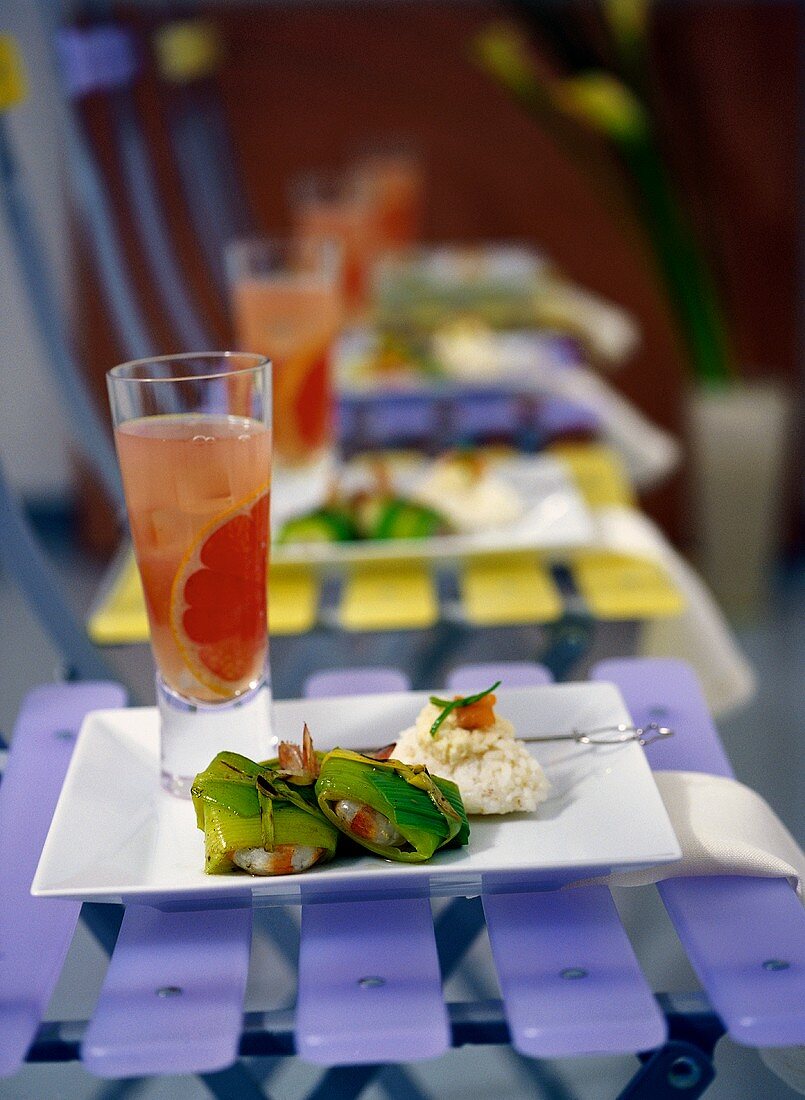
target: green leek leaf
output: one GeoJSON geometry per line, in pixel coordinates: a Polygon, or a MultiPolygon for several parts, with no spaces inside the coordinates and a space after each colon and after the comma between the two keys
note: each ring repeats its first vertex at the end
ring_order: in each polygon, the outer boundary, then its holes
{"type": "Polygon", "coordinates": [[[395,760],[381,761],[342,749],[335,749],[324,758],[316,788],[319,805],[330,821],[362,846],[386,858],[404,862],[418,862],[428,859],[439,848],[451,842],[460,834],[465,835],[466,818],[453,802],[453,798],[460,800],[457,787],[453,793],[442,789],[423,765],[407,765],[395,760]],[[342,799],[358,802],[370,807],[387,818],[405,839],[405,846],[384,845],[353,834],[335,812],[335,805],[342,799]]]}

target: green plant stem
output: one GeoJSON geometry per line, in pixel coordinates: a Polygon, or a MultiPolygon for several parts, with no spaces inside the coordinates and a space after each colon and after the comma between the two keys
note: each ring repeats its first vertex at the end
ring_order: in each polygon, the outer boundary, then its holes
{"type": "Polygon", "coordinates": [[[712,386],[723,386],[729,383],[734,375],[727,331],[711,280],[672,192],[651,135],[647,134],[641,138],[619,142],[625,162],[635,181],[645,223],[688,350],[694,375],[699,383],[712,386]]]}
{"type": "MultiPolygon", "coordinates": [[[[693,374],[700,384],[725,387],[733,376],[732,361],[726,327],[710,275],[666,175],[648,120],[637,115],[622,131],[604,123],[604,131],[620,153],[622,164],[632,176],[640,213],[685,344],[693,374]]],[[[582,169],[590,170],[590,142],[582,139],[577,119],[568,120],[550,88],[531,62],[526,49],[517,33],[504,30],[475,41],[475,60],[524,107],[582,169]]],[[[636,40],[625,50],[629,74],[638,87],[645,88],[644,42],[636,40]]],[[[598,184],[604,189],[612,189],[612,180],[602,171],[598,184]]],[[[592,125],[601,132],[602,119],[595,119],[592,125]]]]}
{"type": "MultiPolygon", "coordinates": [[[[711,275],[701,256],[701,251],[674,194],[653,134],[649,130],[640,141],[622,144],[622,154],[639,190],[644,219],[672,302],[697,380],[705,385],[724,386],[734,375],[733,358],[726,325],[711,275]]],[[[611,0],[602,0],[604,17],[609,26],[623,78],[643,105],[652,101],[648,67],[648,20],[650,5],[648,0],[643,23],[638,19],[634,27],[624,26],[615,19],[611,0]]]]}

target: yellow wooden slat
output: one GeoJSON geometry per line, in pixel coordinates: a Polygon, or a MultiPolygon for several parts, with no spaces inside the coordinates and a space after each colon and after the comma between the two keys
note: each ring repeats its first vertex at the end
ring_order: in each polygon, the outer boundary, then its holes
{"type": "Polygon", "coordinates": [[[665,618],[680,614],[684,608],[684,598],[661,565],[649,560],[607,551],[595,551],[578,554],[572,565],[572,572],[579,590],[596,618],[616,620],[665,618]]]}
{"type": "Polygon", "coordinates": [[[561,596],[547,567],[535,557],[497,555],[473,560],[464,564],[460,581],[465,617],[470,623],[480,626],[504,625],[554,621],[561,616],[563,608],[561,596]]]}
{"type": "MultiPolygon", "coordinates": [[[[93,641],[102,645],[145,643],[150,636],[141,583],[133,554],[129,554],[123,561],[118,575],[105,600],[92,616],[88,624],[88,632],[93,641]]],[[[271,633],[290,634],[306,632],[315,626],[318,610],[319,586],[314,574],[301,566],[271,566],[269,585],[269,616],[271,633]]]]}
{"type": "Polygon", "coordinates": [[[361,631],[426,628],[436,623],[439,615],[438,599],[434,580],[423,563],[403,561],[391,564],[383,563],[360,564],[351,569],[344,580],[339,611],[342,626],[348,630],[361,631]]]}
{"type": "Polygon", "coordinates": [[[304,633],[314,628],[317,619],[319,598],[319,584],[312,571],[303,567],[281,566],[271,566],[269,588],[269,631],[271,635],[280,635],[304,633]]]}
{"type": "Polygon", "coordinates": [[[611,448],[601,444],[561,443],[550,447],[550,453],[565,464],[570,474],[588,505],[593,508],[617,505],[633,506],[636,502],[624,467],[620,458],[611,448]]]}
{"type": "Polygon", "coordinates": [[[27,80],[23,60],[15,41],[10,35],[0,35],[0,111],[15,106],[24,100],[27,95],[27,80]]]}
{"type": "Polygon", "coordinates": [[[149,630],[141,582],[133,554],[129,553],[123,561],[117,577],[103,602],[88,621],[88,632],[92,640],[101,645],[127,644],[148,641],[149,630]]]}

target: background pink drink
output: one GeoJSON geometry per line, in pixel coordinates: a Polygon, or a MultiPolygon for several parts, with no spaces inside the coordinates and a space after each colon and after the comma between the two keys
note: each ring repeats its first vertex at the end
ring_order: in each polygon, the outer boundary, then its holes
{"type": "Polygon", "coordinates": [[[340,174],[319,173],[303,176],[292,185],[290,200],[293,235],[303,248],[337,241],[340,252],[340,289],[347,318],[351,321],[362,319],[368,303],[370,269],[376,252],[373,199],[365,189],[356,187],[355,181],[340,174]]]}
{"type": "Polygon", "coordinates": [[[422,228],[424,200],[424,182],[421,164],[413,153],[401,149],[396,151],[376,152],[363,158],[356,167],[355,176],[358,190],[367,195],[373,208],[374,247],[379,255],[409,248],[419,240],[422,228]]]}
{"type": "Polygon", "coordinates": [[[341,320],[341,305],[336,286],[299,277],[265,277],[245,275],[233,283],[231,290],[233,314],[239,346],[270,355],[273,364],[274,456],[278,466],[297,467],[315,462],[333,447],[334,416],[331,377],[331,357],[341,320]]]}

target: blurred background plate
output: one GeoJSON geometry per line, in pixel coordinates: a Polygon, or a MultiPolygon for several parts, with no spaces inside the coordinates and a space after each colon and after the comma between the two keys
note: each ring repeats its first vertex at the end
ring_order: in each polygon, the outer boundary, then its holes
{"type": "MultiPolygon", "coordinates": [[[[272,549],[272,560],[278,564],[301,564],[340,565],[352,562],[375,561],[379,562],[413,558],[422,560],[451,559],[518,550],[542,550],[555,553],[589,545],[594,538],[595,528],[592,516],[575,485],[560,462],[549,456],[517,456],[503,459],[493,465],[494,476],[519,494],[525,508],[521,517],[512,523],[470,534],[454,534],[421,539],[371,539],[349,542],[276,544],[272,549]]],[[[428,460],[413,460],[390,466],[395,491],[405,495],[412,493],[432,465],[428,460]]],[[[371,484],[371,476],[363,463],[353,462],[346,467],[341,479],[342,486],[348,493],[371,484]]],[[[292,497],[277,498],[276,489],[272,507],[272,521],[275,532],[280,524],[300,511],[292,497]]]]}

